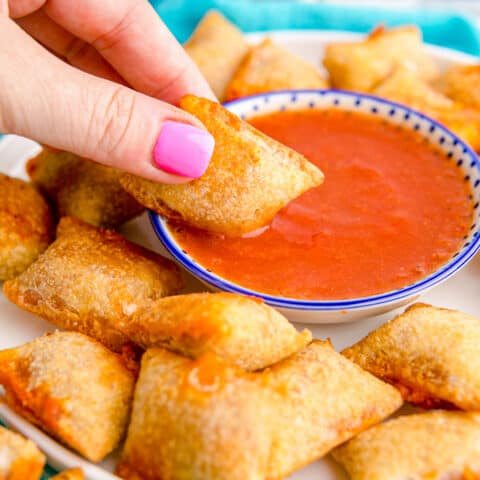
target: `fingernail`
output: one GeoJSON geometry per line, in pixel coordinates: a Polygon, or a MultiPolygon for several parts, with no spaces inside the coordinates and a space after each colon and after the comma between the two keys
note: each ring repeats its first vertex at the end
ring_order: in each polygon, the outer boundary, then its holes
{"type": "Polygon", "coordinates": [[[166,172],[190,178],[197,178],[203,175],[207,168],[213,152],[215,142],[213,136],[206,131],[190,125],[178,122],[170,121],[166,121],[162,128],[154,148],[153,155],[155,165],[160,169],[166,172]]]}

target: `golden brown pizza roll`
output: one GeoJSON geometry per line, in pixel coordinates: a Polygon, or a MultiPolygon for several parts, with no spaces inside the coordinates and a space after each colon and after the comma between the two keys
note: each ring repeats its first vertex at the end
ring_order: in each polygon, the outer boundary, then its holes
{"type": "Polygon", "coordinates": [[[134,217],[143,211],[143,207],[120,186],[119,179],[119,170],[98,164],[90,160],[79,157],[71,153],[45,148],[39,155],[31,159],[27,165],[27,171],[33,182],[49,197],[56,208],[59,217],[72,216],[80,219],[92,225],[107,228],[115,227],[134,217]]]}
{"type": "Polygon", "coordinates": [[[428,83],[422,80],[415,74],[403,67],[395,71],[373,90],[374,94],[409,106],[438,120],[450,129],[476,149],[480,149],[480,111],[465,107],[435,89],[428,83]]]}
{"type": "Polygon", "coordinates": [[[299,334],[285,317],[272,308],[257,299],[229,293],[197,293],[159,299],[134,313],[129,321],[123,323],[120,327],[125,336],[145,349],[152,347],[163,347],[193,358],[197,358],[208,351],[212,351],[227,360],[247,370],[256,370],[270,365],[303,348],[311,339],[311,333],[307,330],[299,334]]]}
{"type": "Polygon", "coordinates": [[[181,99],[181,107],[201,120],[215,139],[215,148],[210,164],[203,176],[188,183],[176,185],[159,184],[128,174],[121,175],[122,186],[142,204],[167,217],[207,230],[232,236],[240,235],[266,225],[282,207],[305,191],[322,183],[324,174],[301,155],[265,135],[224,108],[220,104],[204,99],[189,95],[181,99]]]}
{"type": "Polygon", "coordinates": [[[282,478],[294,470],[319,457],[348,438],[386,417],[401,405],[403,399],[394,388],[380,381],[333,351],[329,343],[313,342],[302,351],[264,371],[250,374],[226,362],[211,352],[193,361],[161,349],[149,349],[144,356],[139,379],[137,384],[131,422],[118,473],[127,480],[139,479],[150,480],[184,479],[209,480],[225,479],[232,480],[282,478]]]}
{"type": "Polygon", "coordinates": [[[278,410],[275,406],[276,395],[252,380],[252,375],[226,363],[212,353],[193,361],[162,349],[150,349],[143,356],[139,380],[136,388],[131,422],[129,426],[127,438],[117,473],[126,480],[221,480],[261,480],[267,477],[273,430],[278,410]]]}
{"type": "Polygon", "coordinates": [[[433,412],[402,416],[367,430],[334,451],[332,456],[345,467],[352,480],[475,480],[480,478],[480,414],[460,412],[431,411],[433,412]]]}
{"type": "Polygon", "coordinates": [[[444,72],[435,82],[435,86],[446,95],[456,101],[480,110],[480,65],[455,65],[444,72]]]}
{"type": "Polygon", "coordinates": [[[0,480],[37,480],[41,477],[46,459],[33,442],[0,426],[0,480]]]}
{"type": "Polygon", "coordinates": [[[121,357],[94,340],[82,334],[74,332],[57,332],[45,335],[25,345],[0,352],[0,382],[5,388],[7,402],[14,410],[90,460],[99,461],[116,447],[125,433],[129,416],[134,386],[134,376],[125,366],[121,357]]]}
{"type": "Polygon", "coordinates": [[[398,387],[407,401],[426,407],[448,404],[467,410],[480,410],[480,319],[456,311],[438,308],[423,304],[417,304],[410,307],[403,313],[371,333],[363,340],[342,352],[345,356],[376,376],[398,387]]]}
{"type": "Polygon", "coordinates": [[[75,469],[71,469],[63,472],[51,478],[51,480],[85,480],[85,477],[81,468],[76,468],[75,469]]]}
{"type": "Polygon", "coordinates": [[[237,28],[217,11],[209,11],[198,25],[188,42],[184,46],[186,51],[196,64],[219,100],[223,102],[225,89],[249,48],[246,38],[237,28]]]}
{"type": "Polygon", "coordinates": [[[158,298],[175,293],[181,289],[183,283],[179,269],[173,262],[130,242],[114,231],[97,229],[75,218],[65,217],[59,223],[56,241],[23,274],[4,284],[4,291],[7,297],[21,308],[45,319],[60,328],[82,332],[95,338],[114,350],[119,350],[128,340],[114,327],[129,318],[137,309],[158,298]]]}
{"type": "Polygon", "coordinates": [[[378,27],[365,39],[360,41],[334,43],[327,45],[323,62],[330,75],[331,82],[333,87],[362,92],[369,92],[397,67],[403,67],[413,72],[420,78],[428,80],[433,78],[438,73],[435,63],[425,51],[420,30],[414,26],[403,26],[390,29],[378,27]]]}
{"type": "Polygon", "coordinates": [[[300,352],[266,370],[262,375],[262,380],[282,397],[270,459],[269,478],[283,478],[292,472],[321,457],[336,446],[387,417],[402,405],[402,399],[397,390],[376,378],[335,352],[329,342],[314,341],[300,352]]]}
{"type": "Polygon", "coordinates": [[[34,186],[19,179],[13,178],[0,174],[0,281],[12,278],[24,271],[47,247],[53,238],[53,223],[48,204],[34,186]]]}
{"type": "Polygon", "coordinates": [[[245,57],[226,90],[226,100],[231,100],[250,95],[280,90],[297,89],[322,89],[328,87],[328,82],[318,68],[287,50],[277,45],[269,39],[265,39],[264,41],[253,47],[245,57]]]}

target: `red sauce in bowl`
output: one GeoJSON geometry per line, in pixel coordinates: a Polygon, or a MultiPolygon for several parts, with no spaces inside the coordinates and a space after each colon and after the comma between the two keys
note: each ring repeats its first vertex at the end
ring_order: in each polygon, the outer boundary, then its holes
{"type": "Polygon", "coordinates": [[[253,118],[249,121],[261,131],[300,152],[321,168],[325,175],[325,184],[307,192],[280,211],[266,229],[248,238],[225,238],[184,226],[171,225],[176,239],[185,251],[206,268],[226,279],[259,292],[297,299],[322,300],[359,298],[405,287],[433,272],[449,260],[462,245],[473,219],[473,203],[468,183],[464,181],[461,170],[442,152],[432,147],[418,134],[392,125],[376,117],[334,110],[324,111],[311,111],[281,112],[253,118]]]}

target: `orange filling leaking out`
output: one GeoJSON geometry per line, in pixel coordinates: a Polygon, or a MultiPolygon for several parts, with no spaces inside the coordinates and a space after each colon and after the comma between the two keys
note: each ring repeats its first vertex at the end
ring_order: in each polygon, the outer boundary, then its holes
{"type": "Polygon", "coordinates": [[[252,118],[251,123],[258,129],[303,154],[325,172],[325,182],[294,200],[279,212],[268,227],[250,235],[238,238],[227,238],[172,223],[172,231],[182,248],[202,265],[222,277],[258,292],[292,298],[314,300],[334,300],[364,297],[405,287],[429,275],[451,259],[464,243],[473,220],[473,202],[470,188],[454,158],[428,144],[420,134],[397,127],[371,115],[333,110],[280,112],[252,118]]]}
{"type": "Polygon", "coordinates": [[[183,386],[183,390],[190,393],[209,394],[219,391],[225,382],[229,369],[227,365],[213,352],[208,352],[197,359],[193,361],[190,368],[186,373],[183,386]]]}

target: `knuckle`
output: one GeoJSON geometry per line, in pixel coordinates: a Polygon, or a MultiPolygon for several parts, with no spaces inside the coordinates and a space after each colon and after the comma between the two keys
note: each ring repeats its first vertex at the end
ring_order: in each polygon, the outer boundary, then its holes
{"type": "Polygon", "coordinates": [[[132,127],[135,107],[135,95],[123,87],[119,86],[114,88],[110,94],[102,99],[103,106],[97,110],[94,121],[93,131],[98,132],[97,144],[98,148],[106,157],[118,157],[125,149],[128,143],[129,133],[132,127]],[[99,123],[100,127],[96,128],[99,123]]]}

